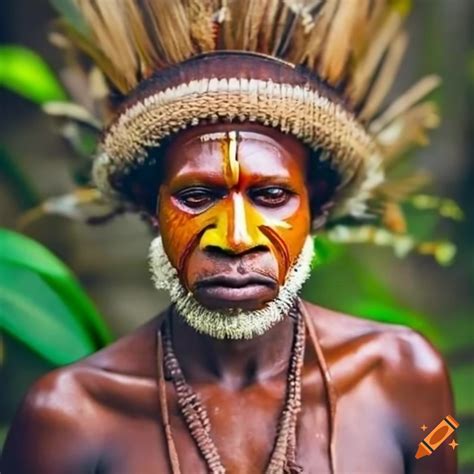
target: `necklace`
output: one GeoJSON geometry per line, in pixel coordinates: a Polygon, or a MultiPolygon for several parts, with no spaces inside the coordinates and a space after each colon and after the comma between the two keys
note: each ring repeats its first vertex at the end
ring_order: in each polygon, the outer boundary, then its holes
{"type": "MultiPolygon", "coordinates": [[[[299,310],[295,307],[290,310],[289,316],[293,318],[296,325],[288,371],[287,387],[285,403],[279,420],[273,452],[265,472],[267,474],[296,473],[303,471],[296,463],[296,432],[297,416],[301,409],[301,372],[303,364],[305,340],[305,324],[299,310]]],[[[216,446],[212,439],[210,421],[206,410],[201,401],[199,396],[186,381],[173,348],[170,325],[170,312],[164,322],[160,340],[162,345],[159,349],[163,356],[164,368],[167,374],[171,379],[176,392],[178,404],[193,439],[211,474],[224,474],[226,470],[222,463],[216,446]]],[[[175,452],[172,460],[173,474],[181,474],[177,457],[175,452]]],[[[161,383],[160,394],[162,408],[167,411],[166,402],[166,396],[163,400],[164,387],[161,383]]],[[[172,442],[172,434],[167,418],[164,422],[168,440],[172,442]]],[[[163,374],[160,373],[163,384],[163,374]]]]}

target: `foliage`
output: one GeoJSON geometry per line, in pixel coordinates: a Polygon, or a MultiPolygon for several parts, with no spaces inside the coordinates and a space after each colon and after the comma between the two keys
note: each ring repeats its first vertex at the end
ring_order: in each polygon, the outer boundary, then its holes
{"type": "Polygon", "coordinates": [[[4,87],[36,103],[41,104],[51,101],[58,101],[65,100],[66,94],[53,73],[41,57],[34,52],[20,46],[4,45],[0,47],[0,87],[4,87]]]}
{"type": "Polygon", "coordinates": [[[96,350],[111,340],[111,335],[105,324],[88,298],[81,289],[73,275],[62,262],[41,245],[23,236],[0,228],[0,327],[25,344],[44,358],[57,365],[67,364],[96,350]]]}

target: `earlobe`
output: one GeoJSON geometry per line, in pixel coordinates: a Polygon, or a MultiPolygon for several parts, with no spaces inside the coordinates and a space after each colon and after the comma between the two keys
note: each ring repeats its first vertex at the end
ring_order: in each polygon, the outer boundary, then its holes
{"type": "Polygon", "coordinates": [[[318,215],[313,216],[311,224],[311,232],[314,233],[318,231],[323,228],[327,223],[329,214],[331,210],[334,206],[334,202],[331,201],[324,204],[320,209],[318,215]]]}
{"type": "Polygon", "coordinates": [[[153,234],[153,235],[157,236],[160,234],[159,229],[159,223],[158,219],[156,215],[152,215],[148,213],[143,213],[141,217],[150,227],[153,234]]]}

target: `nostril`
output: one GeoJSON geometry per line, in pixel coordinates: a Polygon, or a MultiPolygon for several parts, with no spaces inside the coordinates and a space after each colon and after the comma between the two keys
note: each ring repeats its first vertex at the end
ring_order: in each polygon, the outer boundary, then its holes
{"type": "Polygon", "coordinates": [[[237,248],[231,248],[225,249],[218,246],[207,246],[204,251],[211,256],[218,257],[241,257],[248,254],[261,253],[269,252],[269,248],[263,245],[259,245],[251,248],[246,247],[241,249],[237,248]]]}
{"type": "Polygon", "coordinates": [[[205,252],[212,256],[222,257],[223,256],[232,256],[236,254],[238,252],[235,252],[231,249],[225,249],[218,246],[212,245],[210,245],[205,247],[205,252]]]}

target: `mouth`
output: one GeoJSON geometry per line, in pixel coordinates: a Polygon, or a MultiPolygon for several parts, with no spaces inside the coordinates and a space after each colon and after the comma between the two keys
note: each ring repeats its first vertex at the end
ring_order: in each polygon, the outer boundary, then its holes
{"type": "Polygon", "coordinates": [[[259,308],[276,297],[278,289],[278,284],[276,280],[262,275],[252,273],[244,275],[221,275],[204,278],[195,285],[195,296],[202,304],[210,309],[232,309],[237,308],[246,310],[251,310],[259,308]]]}

